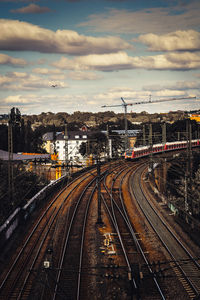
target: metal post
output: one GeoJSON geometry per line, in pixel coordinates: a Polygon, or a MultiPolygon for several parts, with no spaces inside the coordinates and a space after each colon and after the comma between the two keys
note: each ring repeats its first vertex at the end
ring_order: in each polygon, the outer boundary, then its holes
{"type": "Polygon", "coordinates": [[[128,132],[127,117],[127,105],[124,105],[125,111],[125,150],[128,149],[128,132]]]}
{"type": "Polygon", "coordinates": [[[107,130],[106,134],[107,138],[107,157],[109,160],[110,156],[110,150],[109,137],[109,127],[107,124],[107,130]]]}
{"type": "Polygon", "coordinates": [[[143,125],[143,144],[145,147],[146,143],[146,138],[145,125],[143,125]]]}
{"type": "MultiPolygon", "coordinates": [[[[191,192],[192,184],[192,128],[190,120],[188,120],[189,122],[188,128],[189,132],[188,131],[189,135],[189,154],[188,152],[189,156],[188,160],[189,168],[189,188],[191,192]]],[[[193,205],[192,198],[191,195],[189,201],[191,212],[193,215],[193,205]]]]}
{"type": "Polygon", "coordinates": [[[65,133],[64,137],[65,143],[65,157],[66,169],[66,173],[68,176],[69,170],[69,166],[68,151],[68,135],[67,128],[67,124],[65,124],[65,133]]]}
{"type": "Polygon", "coordinates": [[[152,133],[152,125],[150,122],[149,127],[149,138],[150,152],[150,169],[153,176],[153,148],[152,133]]]}
{"type": "Polygon", "coordinates": [[[10,203],[12,203],[13,199],[13,193],[14,189],[13,182],[13,123],[10,116],[8,124],[8,158],[8,181],[9,199],[10,203]]]}
{"type": "Polygon", "coordinates": [[[165,144],[166,144],[166,125],[165,121],[162,125],[162,143],[165,144]]]}
{"type": "Polygon", "coordinates": [[[99,158],[97,158],[97,180],[98,196],[98,213],[97,224],[101,225],[102,223],[103,225],[101,214],[101,180],[100,182],[101,177],[100,179],[101,174],[100,163],[99,158]]]}

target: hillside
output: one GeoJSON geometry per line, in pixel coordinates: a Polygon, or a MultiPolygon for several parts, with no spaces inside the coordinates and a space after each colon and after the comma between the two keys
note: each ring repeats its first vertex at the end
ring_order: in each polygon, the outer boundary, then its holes
{"type": "MultiPolygon", "coordinates": [[[[95,127],[109,122],[112,123],[118,123],[124,119],[124,113],[117,114],[112,111],[100,112],[96,113],[88,112],[83,112],[77,111],[70,115],[70,114],[64,112],[54,113],[50,112],[44,113],[44,112],[38,115],[28,115],[30,116],[24,115],[23,117],[25,122],[30,121],[33,129],[41,125],[45,126],[49,125],[62,126],[66,123],[71,123],[75,122],[81,125],[85,124],[89,127],[95,127]]],[[[149,114],[145,112],[137,113],[127,113],[127,119],[133,124],[164,121],[168,122],[172,122],[185,119],[188,114],[182,111],[178,111],[174,112],[160,114],[154,113],[156,114],[149,114]]]]}

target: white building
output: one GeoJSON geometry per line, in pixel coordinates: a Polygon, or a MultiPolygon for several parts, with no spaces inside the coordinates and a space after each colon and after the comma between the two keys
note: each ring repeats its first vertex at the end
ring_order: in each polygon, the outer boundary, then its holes
{"type": "Polygon", "coordinates": [[[82,155],[79,152],[80,145],[84,142],[86,143],[88,138],[88,133],[84,131],[70,131],[72,132],[68,132],[68,135],[65,139],[64,132],[57,132],[53,138],[53,132],[49,132],[43,135],[43,142],[44,140],[46,146],[45,149],[52,154],[55,152],[58,154],[58,160],[63,162],[67,160],[67,155],[68,157],[68,161],[82,161],[83,159],[82,155]],[[47,147],[48,145],[48,149],[46,149],[47,147]]]}

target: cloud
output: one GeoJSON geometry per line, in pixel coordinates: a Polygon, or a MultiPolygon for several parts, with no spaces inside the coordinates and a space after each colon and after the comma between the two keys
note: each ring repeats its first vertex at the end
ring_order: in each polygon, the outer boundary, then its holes
{"type": "Polygon", "coordinates": [[[69,78],[73,79],[74,80],[93,80],[102,79],[103,77],[92,72],[86,72],[78,71],[76,72],[70,72],[69,74],[69,78]]]}
{"type": "Polygon", "coordinates": [[[134,57],[128,56],[128,54],[124,52],[120,52],[116,53],[99,55],[89,55],[85,56],[77,57],[71,60],[65,57],[61,57],[61,59],[51,64],[57,68],[71,70],[85,70],[108,71],[113,71],[133,69],[159,70],[187,70],[196,69],[200,68],[200,52],[193,53],[187,52],[177,52],[158,55],[152,56],[139,56],[134,57]]]}
{"type": "Polygon", "coordinates": [[[44,75],[56,74],[60,74],[62,73],[59,69],[55,69],[41,68],[36,68],[32,70],[34,73],[44,75]]]}
{"type": "Polygon", "coordinates": [[[23,66],[27,65],[27,62],[23,59],[16,58],[9,56],[5,54],[1,54],[0,52],[0,65],[4,65],[19,66],[23,66]]]}
{"type": "Polygon", "coordinates": [[[133,68],[132,63],[132,59],[134,59],[130,57],[124,52],[119,52],[117,53],[106,54],[98,55],[91,55],[78,57],[71,60],[65,57],[60,57],[62,58],[58,61],[57,61],[51,64],[58,68],[72,70],[78,70],[76,71],[85,70],[90,70],[109,71],[113,71],[123,69],[129,69],[133,68]]]}
{"type": "Polygon", "coordinates": [[[28,99],[27,98],[23,98],[23,96],[21,95],[11,95],[7,97],[6,97],[3,102],[7,104],[11,104],[15,105],[19,104],[21,105],[28,104],[30,103],[28,99]]]}
{"type": "Polygon", "coordinates": [[[12,78],[10,78],[6,76],[0,75],[0,87],[4,86],[5,85],[10,84],[12,82],[12,78]]]}
{"type": "Polygon", "coordinates": [[[160,34],[171,32],[177,30],[187,30],[193,28],[199,28],[199,17],[200,5],[199,1],[192,1],[192,3],[189,3],[183,6],[174,6],[174,5],[166,7],[148,8],[133,11],[129,10],[108,9],[105,13],[93,14],[88,17],[88,21],[80,23],[79,26],[89,28],[89,30],[96,32],[111,32],[115,33],[136,34],[145,34],[148,32],[160,34]]]}
{"type": "Polygon", "coordinates": [[[148,46],[150,51],[199,51],[200,49],[200,33],[196,31],[192,30],[187,30],[189,31],[178,31],[159,36],[151,33],[150,34],[142,35],[138,38],[139,41],[147,45],[148,46]]]}
{"type": "Polygon", "coordinates": [[[65,53],[71,55],[86,55],[92,53],[100,54],[104,53],[117,52],[123,49],[127,49],[131,48],[131,45],[118,37],[100,37],[100,38],[88,36],[80,35],[76,32],[71,30],[57,30],[56,32],[25,22],[13,20],[0,19],[0,50],[25,51],[36,51],[46,53],[65,53]]]}
{"type": "Polygon", "coordinates": [[[7,75],[9,78],[14,79],[23,79],[28,78],[29,75],[25,72],[8,72],[7,75]]]}
{"type": "Polygon", "coordinates": [[[199,90],[200,88],[200,82],[196,81],[179,81],[173,84],[169,83],[171,84],[159,85],[160,84],[151,85],[147,85],[143,87],[143,90],[155,91],[168,90],[173,90],[171,91],[177,90],[181,91],[190,90],[195,90],[195,89],[199,90]]]}
{"type": "Polygon", "coordinates": [[[39,14],[48,12],[52,11],[47,7],[42,7],[38,5],[32,3],[28,5],[28,6],[17,9],[12,9],[11,12],[14,13],[18,13],[27,14],[25,13],[39,14]]]}
{"type": "Polygon", "coordinates": [[[56,80],[52,81],[52,78],[47,78],[45,79],[35,75],[26,73],[24,72],[10,72],[5,75],[0,75],[0,85],[1,89],[12,91],[22,90],[26,91],[31,90],[48,89],[52,89],[52,84],[56,85],[58,89],[68,87],[68,86],[64,81],[56,80]]]}

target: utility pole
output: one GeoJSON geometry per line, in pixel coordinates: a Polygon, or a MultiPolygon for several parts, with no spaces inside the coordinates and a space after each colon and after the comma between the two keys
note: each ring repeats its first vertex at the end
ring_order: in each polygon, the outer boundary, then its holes
{"type": "Polygon", "coordinates": [[[188,119],[186,123],[186,128],[187,146],[186,164],[185,181],[185,207],[186,211],[190,211],[193,215],[193,205],[191,197],[189,197],[189,192],[188,194],[189,189],[191,192],[192,180],[192,149],[191,145],[192,135],[192,130],[190,120],[188,119]]]}
{"type": "Polygon", "coordinates": [[[150,163],[149,161],[150,169],[153,176],[153,148],[152,133],[152,123],[150,123],[149,126],[149,137],[150,153],[150,163]]]}
{"type": "Polygon", "coordinates": [[[107,157],[109,161],[110,155],[110,150],[109,137],[109,127],[107,124],[106,138],[107,136],[107,157]]]}
{"type": "Polygon", "coordinates": [[[65,143],[65,158],[66,170],[66,174],[69,175],[69,162],[68,155],[69,157],[68,153],[69,155],[68,150],[68,135],[67,126],[67,122],[65,125],[65,133],[64,137],[65,143]]]}
{"type": "Polygon", "coordinates": [[[98,196],[98,216],[96,224],[101,225],[103,224],[101,213],[101,174],[100,161],[99,156],[98,154],[97,161],[97,189],[98,193],[97,198],[98,196]]]}
{"type": "Polygon", "coordinates": [[[162,125],[162,143],[165,144],[166,144],[166,125],[165,121],[162,125]]]}
{"type": "Polygon", "coordinates": [[[127,104],[121,96],[121,100],[122,100],[125,111],[124,113],[125,127],[125,150],[128,149],[129,145],[128,144],[128,130],[127,115],[127,104]]]}
{"type": "Polygon", "coordinates": [[[13,170],[13,128],[15,128],[15,126],[20,124],[21,120],[21,116],[20,112],[18,108],[13,107],[11,110],[9,117],[8,126],[8,184],[9,200],[11,204],[13,200],[14,186],[14,182],[13,177],[14,179],[13,170]]]}
{"type": "Polygon", "coordinates": [[[145,125],[143,125],[143,146],[146,146],[146,138],[145,125]]]}
{"type": "Polygon", "coordinates": [[[13,121],[10,113],[8,124],[8,182],[9,200],[11,204],[13,200],[14,185],[13,180],[13,121]]]}

